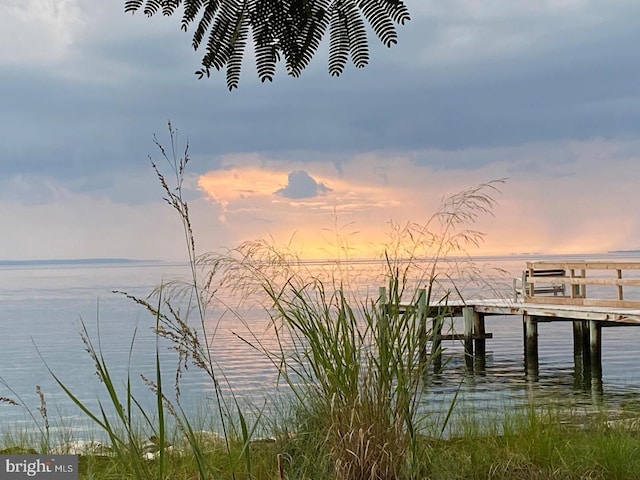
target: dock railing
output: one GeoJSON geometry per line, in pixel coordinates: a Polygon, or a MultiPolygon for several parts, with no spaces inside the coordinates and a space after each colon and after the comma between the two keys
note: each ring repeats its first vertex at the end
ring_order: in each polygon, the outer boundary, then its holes
{"type": "Polygon", "coordinates": [[[530,303],[538,303],[568,305],[614,307],[621,308],[640,308],[640,262],[579,261],[564,261],[560,262],[546,261],[536,261],[526,263],[526,274],[523,278],[524,284],[524,301],[530,303]],[[564,294],[551,296],[535,294],[543,288],[552,286],[563,287],[564,294]],[[535,272],[544,270],[564,270],[564,276],[537,276],[535,272]],[[634,288],[632,294],[628,296],[629,288],[634,288]],[[627,294],[625,297],[625,287],[627,287],[627,294]]]}

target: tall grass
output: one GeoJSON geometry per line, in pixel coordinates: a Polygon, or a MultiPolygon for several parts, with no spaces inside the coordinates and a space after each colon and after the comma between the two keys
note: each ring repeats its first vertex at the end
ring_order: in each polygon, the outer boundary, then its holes
{"type": "MultiPolygon", "coordinates": [[[[188,205],[183,196],[186,167],[189,161],[188,144],[181,156],[177,149],[177,132],[169,123],[170,147],[167,151],[154,136],[154,141],[171,172],[168,178],[151,158],[152,167],[164,192],[164,199],[177,213],[182,223],[191,275],[190,282],[161,285],[146,299],[118,291],[113,292],[125,296],[146,309],[155,321],[156,344],[155,357],[155,377],[139,376],[155,396],[155,412],[148,412],[133,392],[130,368],[124,383],[124,392],[119,386],[118,380],[112,377],[110,368],[102,353],[99,334],[95,344],[83,322],[81,334],[85,347],[93,362],[96,373],[105,390],[105,396],[99,402],[98,411],[93,411],[67,387],[63,379],[49,368],[54,379],[71,400],[109,439],[109,453],[117,458],[122,470],[137,479],[170,478],[166,462],[170,445],[168,437],[170,423],[177,429],[181,446],[179,453],[193,459],[200,478],[209,478],[217,472],[211,463],[211,449],[218,450],[222,444],[227,455],[225,471],[234,479],[238,470],[251,477],[252,466],[249,443],[257,425],[248,422],[232,391],[226,396],[222,395],[221,378],[225,382],[224,374],[216,363],[212,350],[213,334],[206,328],[207,308],[211,301],[210,285],[201,288],[197,265],[196,244],[191,225],[188,205]],[[222,436],[196,430],[191,415],[181,406],[180,381],[183,369],[192,363],[208,375],[214,387],[218,420],[222,428],[222,436]],[[158,340],[164,337],[169,340],[178,357],[173,393],[163,384],[163,372],[166,367],[161,366],[158,340]],[[155,455],[144,455],[150,439],[155,455]],[[238,459],[243,460],[244,466],[240,469],[238,459]]],[[[129,362],[135,343],[135,333],[131,342],[129,362]]],[[[48,443],[48,423],[42,435],[48,443]]],[[[40,413],[47,404],[41,403],[40,413]]],[[[38,392],[43,403],[45,398],[38,392]]]]}
{"type": "MultiPolygon", "coordinates": [[[[477,280],[466,248],[480,244],[483,234],[470,228],[479,216],[490,213],[500,181],[483,184],[447,198],[426,222],[392,226],[390,243],[384,246],[386,297],[361,299],[354,295],[345,279],[334,270],[327,278],[310,271],[291,250],[267,240],[245,242],[234,250],[197,256],[187,205],[181,197],[186,161],[173,162],[176,187],[170,188],[157,166],[153,164],[169,204],[178,212],[184,227],[192,273],[192,283],[184,290],[175,285],[174,293],[194,295],[201,324],[201,332],[205,335],[206,306],[221,300],[218,291],[238,294],[243,298],[261,296],[279,346],[274,349],[263,344],[256,334],[242,339],[251,347],[259,350],[269,358],[290,390],[288,397],[294,422],[288,429],[298,441],[326,460],[326,473],[334,478],[363,479],[416,478],[422,474],[419,465],[426,452],[419,440],[424,427],[421,397],[432,358],[425,349],[430,332],[426,325],[427,315],[438,318],[452,292],[459,294],[451,279],[477,280]],[[419,286],[426,287],[421,309],[405,307],[403,303],[418,304],[415,294],[419,286]],[[204,281],[199,283],[198,269],[204,273],[204,281]]],[[[160,320],[158,334],[170,340],[183,358],[189,358],[208,373],[221,395],[208,341],[200,343],[197,332],[184,321],[174,309],[169,308],[171,318],[154,311],[160,320]]],[[[237,408],[242,437],[247,446],[251,436],[241,409],[237,408]]],[[[175,133],[169,125],[172,150],[175,159],[175,133]]],[[[247,471],[252,464],[249,449],[245,447],[247,471]]],[[[164,150],[156,140],[163,156],[168,158],[164,150]]],[[[337,248],[338,252],[349,252],[348,248],[337,248]]]]}
{"type": "Polygon", "coordinates": [[[207,254],[199,258],[198,264],[207,271],[207,285],[215,285],[244,297],[263,293],[265,311],[271,316],[273,332],[280,342],[277,350],[266,348],[255,336],[244,341],[268,356],[292,392],[290,396],[296,438],[327,460],[326,467],[332,478],[363,479],[417,478],[424,475],[419,466],[427,453],[420,439],[426,425],[421,400],[427,372],[437,351],[426,355],[426,344],[431,333],[426,324],[427,316],[441,322],[451,295],[461,295],[452,279],[479,280],[465,249],[482,241],[482,234],[468,227],[481,215],[489,213],[495,204],[492,194],[496,193],[499,181],[480,185],[445,199],[437,212],[423,224],[394,225],[390,244],[384,250],[384,279],[389,297],[360,299],[335,271],[325,276],[313,272],[290,250],[266,240],[249,241],[228,252],[207,254]],[[426,287],[423,300],[417,297],[418,287],[426,287]],[[421,302],[423,309],[415,308],[421,302]]]}
{"type": "Polygon", "coordinates": [[[248,348],[258,349],[270,360],[288,389],[284,399],[288,412],[279,424],[270,423],[277,440],[270,474],[294,478],[380,479],[425,478],[425,460],[433,452],[424,438],[429,421],[422,406],[422,394],[428,386],[428,372],[438,351],[426,350],[431,331],[426,319],[442,322],[449,298],[461,297],[460,285],[482,279],[466,250],[481,243],[483,235],[472,227],[479,216],[491,213],[500,181],[482,184],[444,199],[438,210],[422,223],[392,224],[389,242],[381,246],[382,284],[386,286],[385,296],[359,298],[342,269],[349,259],[341,256],[329,274],[313,272],[292,250],[265,239],[247,242],[229,251],[199,255],[184,194],[185,174],[189,162],[188,143],[180,154],[176,130],[169,124],[170,147],[166,150],[154,136],[155,143],[171,174],[165,175],[158,163],[150,160],[167,202],[181,219],[191,276],[187,282],[166,282],[146,299],[119,292],[147,309],[154,318],[157,337],[167,339],[178,356],[173,394],[162,382],[162,367],[156,344],[155,379],[142,378],[157,398],[153,416],[146,411],[132,393],[130,374],[121,395],[98,346],[94,346],[85,329],[82,336],[107,395],[109,406],[100,402],[99,412],[90,411],[53,371],[54,378],[80,410],[108,434],[113,452],[127,465],[135,478],[166,478],[167,419],[171,418],[185,441],[200,478],[223,474],[212,465],[210,453],[181,402],[180,381],[184,369],[191,363],[206,373],[214,386],[217,414],[222,426],[221,440],[227,455],[229,476],[258,477],[254,456],[260,444],[254,437],[264,418],[261,411],[251,416],[234,395],[233,379],[228,379],[215,358],[215,329],[208,326],[210,306],[228,303],[227,295],[256,298],[271,320],[270,327],[277,341],[275,347],[264,344],[256,331],[242,337],[248,348]],[[141,431],[149,432],[157,442],[159,454],[152,465],[142,460],[141,431]],[[134,420],[137,414],[142,420],[142,429],[134,420]]]}
{"type": "MultiPolygon", "coordinates": [[[[340,253],[333,270],[317,272],[288,248],[265,239],[244,243],[229,251],[199,256],[183,191],[188,160],[188,144],[182,155],[178,152],[176,131],[169,125],[170,148],[166,150],[154,136],[154,140],[171,174],[165,175],[158,163],[151,161],[167,202],[179,215],[186,240],[190,277],[187,282],[165,282],[145,299],[119,292],[150,311],[158,341],[166,338],[179,357],[173,388],[167,386],[159,354],[160,342],[155,345],[155,376],[140,378],[156,396],[153,408],[149,411],[133,393],[134,374],[130,372],[124,380],[114,378],[100,348],[83,325],[82,338],[105,390],[96,412],[89,409],[65,384],[56,371],[51,374],[81,411],[108,436],[108,458],[86,457],[80,464],[89,478],[194,478],[435,479],[498,478],[634,478],[639,468],[640,441],[634,433],[607,429],[602,419],[567,421],[565,412],[512,411],[505,407],[505,416],[483,422],[468,416],[455,428],[446,429],[451,409],[436,426],[424,407],[424,394],[429,388],[430,371],[439,352],[428,348],[432,326],[444,321],[448,301],[462,299],[462,292],[484,277],[466,253],[484,238],[473,226],[481,215],[491,214],[500,181],[479,185],[444,199],[437,211],[423,222],[391,225],[389,241],[381,247],[382,272],[379,284],[386,286],[384,295],[362,296],[354,289],[348,245],[337,249],[340,253]],[[252,331],[241,337],[247,347],[261,351],[279,373],[278,382],[286,384],[276,417],[245,407],[234,395],[234,383],[216,361],[215,334],[209,313],[212,306],[225,305],[233,311],[229,296],[255,299],[269,318],[275,344],[262,342],[259,332],[252,331]],[[190,364],[205,372],[214,386],[216,416],[222,425],[219,439],[213,432],[205,432],[181,402],[180,387],[182,372],[190,364]],[[151,457],[144,457],[148,436],[153,439],[155,450],[151,457]],[[255,438],[258,430],[272,432],[274,439],[255,438]]],[[[39,391],[40,407],[30,414],[41,430],[40,451],[52,450],[45,396],[39,391]]],[[[21,402],[2,396],[0,402],[12,405],[21,402]]],[[[135,335],[129,350],[135,349],[135,335]]]]}
{"type": "MultiPolygon", "coordinates": [[[[47,366],[52,377],[71,400],[86,416],[108,436],[110,451],[122,465],[128,468],[135,478],[164,478],[164,453],[167,443],[163,401],[165,397],[163,391],[161,369],[157,343],[155,355],[156,361],[155,367],[156,379],[149,380],[142,376],[143,380],[153,387],[157,399],[155,416],[145,410],[139,400],[132,392],[132,378],[129,372],[125,380],[125,391],[119,394],[119,382],[112,377],[110,368],[103,355],[100,342],[96,347],[83,322],[81,334],[86,350],[93,361],[96,373],[105,390],[105,401],[100,400],[98,412],[93,411],[76,395],[66,386],[62,378],[47,366]],[[157,464],[152,473],[148,463],[144,461],[144,432],[149,432],[150,437],[156,440],[159,452],[157,464]]],[[[129,350],[129,363],[135,343],[135,333],[129,350]]]]}

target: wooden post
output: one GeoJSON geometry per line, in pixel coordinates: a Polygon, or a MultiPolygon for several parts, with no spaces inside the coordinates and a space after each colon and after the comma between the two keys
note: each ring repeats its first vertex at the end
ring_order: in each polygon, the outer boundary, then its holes
{"type": "MultiPolygon", "coordinates": [[[[586,298],[586,284],[579,285],[581,284],[571,284],[571,298],[586,298]]],[[[575,269],[570,269],[570,278],[586,278],[586,270],[581,268],[579,276],[575,274],[575,269]]]]}
{"type": "Polygon", "coordinates": [[[443,319],[439,314],[432,318],[432,337],[431,350],[432,360],[434,364],[434,371],[437,373],[442,370],[442,350],[441,346],[442,338],[442,331],[443,319]]]}
{"type": "Polygon", "coordinates": [[[379,287],[379,295],[378,300],[379,304],[382,308],[386,306],[387,300],[386,287],[379,287]]]}
{"type": "Polygon", "coordinates": [[[582,356],[583,342],[582,321],[574,321],[572,322],[573,326],[573,339],[574,355],[574,359],[582,356]]]}
{"type": "Polygon", "coordinates": [[[535,373],[537,376],[538,366],[538,329],[536,317],[526,314],[523,315],[525,346],[525,368],[528,373],[535,373]]]}
{"type": "Polygon", "coordinates": [[[378,308],[380,313],[380,317],[379,321],[389,321],[390,315],[389,306],[386,287],[379,287],[378,302],[378,308]]]}
{"type": "Polygon", "coordinates": [[[601,326],[599,322],[594,321],[590,321],[589,329],[590,331],[590,356],[591,364],[590,362],[591,374],[591,388],[592,394],[597,394],[602,392],[602,374],[601,351],[601,326]]]}
{"type": "Polygon", "coordinates": [[[574,364],[574,386],[576,389],[583,390],[590,388],[591,380],[591,373],[590,369],[588,341],[589,335],[588,325],[583,320],[573,320],[574,364]]]}
{"type": "Polygon", "coordinates": [[[474,313],[474,309],[471,307],[463,307],[464,333],[464,338],[465,360],[467,368],[473,369],[473,335],[474,313]]]}
{"type": "Polygon", "coordinates": [[[427,318],[426,293],[426,289],[419,289],[417,292],[417,315],[416,319],[419,323],[418,327],[420,355],[421,361],[426,362],[427,358],[427,331],[426,324],[427,318]]]}
{"type": "Polygon", "coordinates": [[[601,326],[598,322],[594,321],[589,321],[589,343],[590,357],[592,369],[595,368],[601,368],[601,326]]]}
{"type": "Polygon", "coordinates": [[[473,333],[475,337],[474,343],[475,351],[475,367],[476,373],[484,371],[486,366],[486,339],[484,338],[485,334],[485,315],[474,310],[474,318],[473,333]]]}
{"type": "Polygon", "coordinates": [[[590,369],[591,362],[590,355],[590,327],[588,321],[581,321],[582,325],[582,349],[583,367],[585,370],[590,369]]]}
{"type": "Polygon", "coordinates": [[[473,356],[473,336],[474,314],[474,309],[471,307],[463,307],[464,333],[465,353],[473,356]]]}
{"type": "MultiPolygon", "coordinates": [[[[618,300],[623,300],[623,287],[622,285],[618,285],[617,287],[618,291],[618,300]]],[[[622,279],[622,271],[623,270],[619,269],[617,271],[617,277],[618,279],[622,279]]]]}
{"type": "Polygon", "coordinates": [[[384,345],[388,342],[390,321],[391,320],[390,311],[390,307],[387,298],[387,294],[386,287],[379,287],[378,306],[379,317],[378,320],[378,333],[379,337],[378,339],[379,345],[384,345]]]}
{"type": "Polygon", "coordinates": [[[486,339],[484,338],[485,334],[485,315],[474,310],[473,323],[473,334],[475,338],[474,343],[476,356],[480,356],[484,357],[486,352],[486,339]]]}

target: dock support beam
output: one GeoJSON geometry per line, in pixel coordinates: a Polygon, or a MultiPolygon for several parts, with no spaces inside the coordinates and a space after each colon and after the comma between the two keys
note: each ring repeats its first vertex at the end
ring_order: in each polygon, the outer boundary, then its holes
{"type": "Polygon", "coordinates": [[[476,314],[473,307],[464,307],[462,311],[463,315],[464,325],[464,340],[465,358],[465,362],[468,368],[470,367],[473,371],[473,356],[474,352],[473,339],[473,334],[474,318],[476,314]]]}
{"type": "Polygon", "coordinates": [[[474,310],[473,323],[473,329],[475,352],[476,356],[483,357],[486,353],[485,325],[485,315],[474,310]]]}
{"type": "Polygon", "coordinates": [[[432,318],[432,337],[431,352],[434,369],[435,373],[440,373],[442,370],[442,334],[443,318],[439,315],[432,318]]]}
{"type": "Polygon", "coordinates": [[[482,372],[485,368],[486,343],[485,320],[485,314],[476,311],[473,307],[466,307],[462,309],[464,324],[464,343],[466,364],[469,369],[474,369],[478,372],[482,372]]]}
{"type": "Polygon", "coordinates": [[[474,318],[473,333],[475,338],[474,342],[475,352],[475,365],[476,373],[485,371],[486,365],[486,358],[485,315],[474,310],[474,318]]]}
{"type": "Polygon", "coordinates": [[[601,326],[599,322],[593,321],[589,321],[590,357],[591,379],[591,388],[594,393],[602,390],[602,371],[601,326]]]}
{"type": "Polygon", "coordinates": [[[599,323],[595,321],[589,321],[589,343],[590,357],[592,365],[593,366],[601,363],[601,327],[599,323]]]}
{"type": "Polygon", "coordinates": [[[417,320],[419,323],[418,330],[420,346],[420,357],[422,362],[427,362],[427,346],[428,336],[426,324],[427,320],[426,289],[419,289],[417,292],[417,320]]]}
{"type": "Polygon", "coordinates": [[[524,338],[524,343],[525,349],[524,353],[525,359],[525,369],[526,373],[537,377],[538,369],[538,330],[537,319],[534,315],[523,314],[524,338]]]}
{"type": "Polygon", "coordinates": [[[574,387],[581,389],[585,389],[586,375],[589,368],[589,351],[585,349],[585,338],[588,338],[588,327],[583,320],[575,320],[572,322],[573,328],[573,338],[574,360],[574,387]]]}
{"type": "Polygon", "coordinates": [[[582,352],[583,364],[588,367],[591,363],[590,356],[590,335],[589,322],[583,319],[582,324],[582,335],[581,339],[582,347],[582,352]]]}
{"type": "Polygon", "coordinates": [[[577,360],[580,356],[580,361],[582,361],[583,349],[583,322],[579,320],[575,320],[572,322],[573,326],[573,336],[574,358],[577,360]]]}
{"type": "Polygon", "coordinates": [[[596,321],[578,320],[573,322],[574,349],[575,381],[574,385],[578,388],[591,391],[595,394],[601,393],[602,389],[602,357],[601,324],[596,321]]]}

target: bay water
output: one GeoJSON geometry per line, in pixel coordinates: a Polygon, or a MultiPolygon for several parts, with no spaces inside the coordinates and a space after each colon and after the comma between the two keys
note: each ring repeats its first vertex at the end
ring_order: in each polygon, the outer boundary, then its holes
{"type": "MultiPolygon", "coordinates": [[[[96,412],[109,401],[79,334],[84,325],[95,348],[102,352],[115,383],[123,389],[128,375],[131,379],[133,392],[145,409],[154,410],[154,397],[141,375],[151,379],[155,378],[155,351],[158,344],[164,375],[165,390],[173,387],[177,356],[166,341],[158,342],[153,332],[155,318],[145,309],[117,291],[144,298],[157,286],[169,280],[189,278],[188,266],[180,263],[113,261],[47,264],[21,263],[0,265],[0,397],[13,400],[20,405],[0,401],[0,432],[32,428],[44,421],[39,410],[42,406],[36,387],[44,394],[48,418],[60,428],[87,432],[90,428],[87,420],[54,380],[52,372],[85,404],[96,412]]],[[[640,391],[640,327],[614,327],[602,329],[602,378],[596,390],[574,369],[571,322],[552,322],[539,324],[539,372],[534,380],[526,373],[523,351],[522,318],[514,316],[486,317],[486,330],[494,335],[488,340],[485,368],[479,373],[470,375],[465,366],[462,345],[458,342],[444,342],[445,369],[431,382],[425,397],[433,411],[445,412],[456,394],[459,402],[472,409],[499,409],[511,404],[524,404],[533,398],[572,398],[578,405],[620,408],[633,401],[640,391]]],[[[220,382],[243,401],[260,407],[275,395],[279,378],[272,364],[263,354],[249,346],[245,340],[259,339],[267,345],[273,339],[269,332],[269,316],[261,307],[255,306],[230,309],[217,308],[210,312],[205,326],[214,337],[212,354],[224,375],[220,382]]],[[[521,275],[527,260],[640,260],[640,254],[591,254],[567,256],[528,255],[478,258],[476,262],[490,272],[492,291],[473,291],[467,296],[512,297],[512,279],[521,275]]],[[[181,404],[198,418],[216,402],[212,381],[194,366],[189,366],[180,380],[181,404]]],[[[361,297],[376,298],[382,281],[379,272],[384,266],[381,262],[353,262],[349,271],[361,297]]],[[[453,328],[461,332],[460,323],[453,319],[453,328]]]]}

